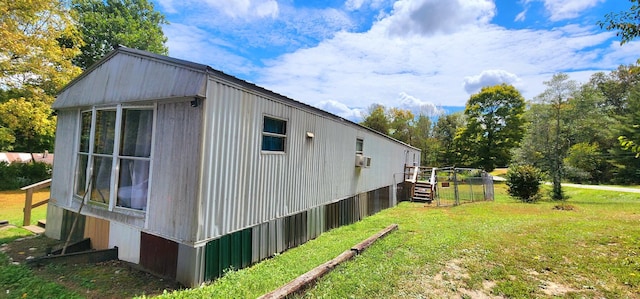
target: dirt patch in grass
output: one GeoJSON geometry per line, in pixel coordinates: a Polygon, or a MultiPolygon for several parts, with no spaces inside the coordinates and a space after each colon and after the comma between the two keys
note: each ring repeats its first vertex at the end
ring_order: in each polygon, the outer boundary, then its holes
{"type": "MultiPolygon", "coordinates": [[[[83,264],[53,264],[31,268],[34,274],[48,281],[55,282],[86,298],[129,298],[139,295],[155,295],[162,294],[164,290],[170,291],[182,288],[177,282],[161,278],[140,270],[135,265],[122,261],[110,261],[101,263],[83,264]]],[[[0,251],[7,255],[11,263],[18,264],[24,264],[27,259],[46,255],[47,247],[57,249],[62,247],[63,242],[42,236],[35,236],[18,239],[0,246],[0,251]]]]}

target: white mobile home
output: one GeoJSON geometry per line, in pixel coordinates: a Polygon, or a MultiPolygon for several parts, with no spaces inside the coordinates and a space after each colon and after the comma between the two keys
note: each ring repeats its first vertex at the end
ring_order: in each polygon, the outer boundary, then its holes
{"type": "Polygon", "coordinates": [[[328,229],[356,221],[397,203],[396,186],[402,182],[404,165],[419,165],[420,153],[417,149],[329,113],[296,101],[202,65],[142,51],[119,47],[66,86],[59,94],[53,106],[58,116],[51,200],[48,210],[46,234],[53,238],[66,238],[83,200],[80,225],[74,235],[91,238],[93,248],[100,249],[118,247],[120,259],[138,264],[151,271],[177,280],[189,287],[216,278],[228,267],[241,268],[312,239],[328,229]]]}

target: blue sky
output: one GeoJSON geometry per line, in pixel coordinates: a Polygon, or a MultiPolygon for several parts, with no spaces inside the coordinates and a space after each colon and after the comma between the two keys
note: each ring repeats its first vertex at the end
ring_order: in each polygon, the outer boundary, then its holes
{"type": "Polygon", "coordinates": [[[528,101],[545,90],[544,84],[554,73],[565,72],[578,82],[586,82],[594,72],[612,70],[623,64],[635,63],[640,56],[640,40],[620,46],[615,33],[602,30],[595,24],[607,13],[627,10],[632,4],[626,0],[343,0],[317,1],[265,0],[154,0],[156,9],[164,13],[170,24],[164,27],[170,56],[210,65],[214,68],[297,100],[326,110],[355,121],[374,103],[431,114],[446,106],[464,106],[470,95],[479,91],[481,87],[503,83],[513,84],[528,101]]]}

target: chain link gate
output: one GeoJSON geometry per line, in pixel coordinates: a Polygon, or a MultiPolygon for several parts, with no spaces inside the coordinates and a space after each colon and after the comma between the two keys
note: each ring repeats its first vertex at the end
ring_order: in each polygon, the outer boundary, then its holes
{"type": "Polygon", "coordinates": [[[438,206],[454,206],[466,203],[482,201],[490,201],[494,200],[494,194],[493,177],[481,169],[446,167],[447,168],[415,167],[407,166],[405,172],[405,182],[410,185],[411,191],[408,195],[410,201],[425,201],[430,203],[435,201],[438,206]]]}

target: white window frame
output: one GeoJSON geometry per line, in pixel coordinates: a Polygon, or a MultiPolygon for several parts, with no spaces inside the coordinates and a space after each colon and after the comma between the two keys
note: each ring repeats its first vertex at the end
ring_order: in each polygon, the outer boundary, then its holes
{"type": "Polygon", "coordinates": [[[122,159],[133,160],[140,160],[149,161],[149,173],[148,186],[151,186],[152,182],[153,155],[154,151],[157,119],[157,104],[151,105],[126,105],[118,104],[118,105],[94,107],[87,109],[80,110],[79,117],[79,124],[75,140],[77,143],[75,152],[74,183],[73,198],[77,200],[82,200],[83,196],[77,193],[78,175],[77,171],[79,156],[86,154],[87,158],[87,164],[85,170],[85,185],[83,190],[86,190],[92,179],[95,157],[103,157],[112,159],[109,188],[109,202],[105,204],[90,199],[93,186],[88,189],[88,193],[85,197],[85,204],[89,204],[92,206],[105,208],[109,211],[114,211],[126,214],[139,215],[144,216],[149,208],[150,200],[150,188],[148,188],[147,193],[145,209],[141,210],[116,205],[119,185],[119,178],[120,164],[122,159]],[[149,157],[141,157],[125,156],[120,153],[120,144],[122,136],[122,125],[124,114],[124,110],[147,110],[152,111],[152,118],[151,149],[149,157]],[[115,111],[116,115],[114,129],[115,131],[113,149],[110,154],[100,154],[94,153],[97,116],[97,111],[115,111]],[[80,140],[82,133],[82,128],[83,124],[82,119],[83,113],[91,112],[91,121],[89,137],[88,152],[81,152],[81,144],[80,140]]]}

